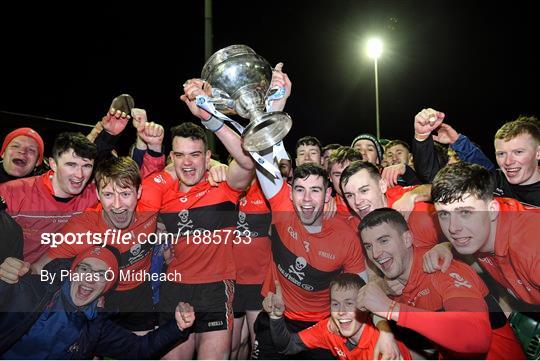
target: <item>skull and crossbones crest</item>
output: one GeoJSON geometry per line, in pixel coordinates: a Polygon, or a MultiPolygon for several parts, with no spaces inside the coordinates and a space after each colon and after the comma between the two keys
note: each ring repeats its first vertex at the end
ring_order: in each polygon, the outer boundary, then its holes
{"type": "Polygon", "coordinates": [[[190,230],[193,229],[193,222],[189,217],[189,210],[182,210],[178,215],[181,221],[177,223],[178,228],[179,226],[178,233],[183,235],[185,227],[186,228],[190,230]]]}
{"type": "Polygon", "coordinates": [[[247,222],[246,215],[247,214],[239,210],[238,217],[237,228],[240,233],[243,234],[247,234],[251,231],[249,229],[249,225],[247,222]]]}
{"type": "Polygon", "coordinates": [[[307,261],[302,257],[297,257],[294,265],[290,265],[289,270],[289,272],[296,275],[301,282],[303,280],[305,276],[305,272],[301,272],[307,265],[307,261]]]}
{"type": "Polygon", "coordinates": [[[136,244],[131,247],[130,252],[133,256],[138,256],[141,252],[142,248],[140,244],[136,244]]]}

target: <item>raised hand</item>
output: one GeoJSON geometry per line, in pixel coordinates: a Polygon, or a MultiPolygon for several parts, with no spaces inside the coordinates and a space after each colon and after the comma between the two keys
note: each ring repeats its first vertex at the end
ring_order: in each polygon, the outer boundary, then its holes
{"type": "Polygon", "coordinates": [[[102,119],[102,123],[103,127],[109,134],[113,135],[117,135],[121,133],[125,128],[131,116],[119,110],[116,110],[112,107],[107,114],[102,119]]]}
{"type": "Polygon", "coordinates": [[[285,93],[283,97],[272,101],[272,111],[282,111],[284,108],[288,97],[290,96],[292,88],[292,83],[289,78],[287,74],[282,71],[283,67],[283,63],[279,62],[273,70],[270,88],[271,89],[275,87],[285,89],[285,93]]]}
{"type": "Polygon", "coordinates": [[[211,88],[209,84],[201,79],[190,79],[184,83],[183,87],[184,93],[180,98],[188,107],[192,114],[202,120],[208,120],[211,118],[211,114],[200,108],[196,105],[195,100],[198,95],[211,95],[211,88]]]}
{"type": "Polygon", "coordinates": [[[264,310],[268,313],[270,318],[281,318],[284,312],[285,308],[284,302],[282,296],[282,291],[281,286],[277,280],[275,282],[276,293],[269,292],[263,301],[263,306],[264,310]]]}
{"type": "Polygon", "coordinates": [[[433,139],[438,142],[444,144],[448,144],[448,145],[452,144],[456,142],[459,136],[459,135],[449,124],[441,123],[437,130],[438,135],[433,135],[433,139]]]}
{"type": "Polygon", "coordinates": [[[415,116],[414,125],[415,134],[415,138],[420,141],[425,140],[431,133],[433,131],[440,126],[444,119],[445,114],[431,108],[427,108],[429,109],[424,109],[415,116]]]}
{"type": "Polygon", "coordinates": [[[159,124],[152,122],[146,122],[139,124],[140,128],[137,129],[137,135],[141,140],[147,144],[148,148],[152,150],[157,152],[161,152],[162,145],[164,136],[164,128],[159,124]]]}
{"type": "Polygon", "coordinates": [[[18,282],[19,278],[23,276],[30,271],[30,263],[18,259],[13,257],[7,257],[4,261],[0,266],[0,280],[10,284],[14,284],[18,282]]]}

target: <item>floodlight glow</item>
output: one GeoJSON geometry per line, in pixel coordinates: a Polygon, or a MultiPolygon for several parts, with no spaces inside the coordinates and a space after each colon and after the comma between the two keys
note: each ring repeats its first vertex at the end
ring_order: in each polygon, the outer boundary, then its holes
{"type": "Polygon", "coordinates": [[[368,40],[367,44],[367,48],[368,56],[373,59],[377,59],[381,56],[382,52],[382,43],[380,39],[376,38],[373,38],[368,40]]]}

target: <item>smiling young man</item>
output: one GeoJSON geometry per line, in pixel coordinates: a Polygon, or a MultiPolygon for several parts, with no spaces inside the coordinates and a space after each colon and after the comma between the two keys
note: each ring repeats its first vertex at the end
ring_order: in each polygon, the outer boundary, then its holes
{"type": "Polygon", "coordinates": [[[89,359],[96,357],[105,357],[134,359],[145,358],[158,358],[177,342],[186,340],[195,318],[194,310],[189,304],[179,303],[176,310],[175,321],[145,336],[139,337],[111,322],[107,313],[98,312],[98,299],[113,288],[118,276],[118,265],[116,255],[108,249],[98,246],[89,248],[76,256],[72,263],[61,261],[52,262],[45,272],[55,276],[51,282],[43,282],[40,275],[24,275],[29,269],[22,261],[18,261],[20,280],[15,284],[0,283],[0,294],[2,298],[0,305],[0,357],[7,359],[89,359]]]}
{"type": "MultiPolygon", "coordinates": [[[[353,230],[340,216],[324,220],[323,216],[325,203],[329,201],[331,193],[327,174],[319,164],[305,163],[295,169],[291,188],[280,178],[271,182],[262,172],[256,172],[265,195],[269,201],[272,212],[272,230],[271,234],[273,258],[262,291],[264,296],[273,291],[275,281],[279,281],[283,290],[283,298],[288,307],[285,313],[285,323],[297,331],[307,328],[329,315],[328,301],[330,280],[336,275],[342,272],[365,274],[365,261],[362,255],[358,237],[353,230]]],[[[257,347],[254,353],[257,358],[266,359],[280,356],[271,339],[267,313],[261,313],[255,323],[257,331],[257,347]]],[[[312,357],[331,357],[326,351],[320,349],[305,352],[312,357]]]]}
{"type": "Polygon", "coordinates": [[[531,117],[519,117],[517,120],[506,123],[497,131],[494,142],[496,159],[499,166],[495,192],[496,195],[514,198],[524,203],[540,207],[540,169],[537,164],[540,159],[540,126],[537,118],[531,117]],[[500,176],[501,171],[504,176],[500,176]]]}
{"type": "Polygon", "coordinates": [[[375,137],[370,134],[362,134],[353,139],[351,147],[358,150],[362,155],[363,159],[370,162],[375,165],[380,165],[383,160],[384,154],[384,150],[381,144],[375,137]]]}
{"type": "Polygon", "coordinates": [[[195,102],[196,97],[211,87],[200,79],[191,79],[185,83],[184,93],[181,97],[193,114],[201,120],[202,124],[214,133],[234,159],[229,165],[225,182],[221,182],[217,187],[212,187],[207,179],[207,171],[211,156],[204,128],[190,122],[185,122],[172,129],[172,150],[170,155],[174,165],[175,179],[166,171],[157,174],[143,182],[143,192],[140,203],[159,211],[168,233],[175,235],[175,243],[172,247],[175,256],[167,268],[167,275],[181,274],[182,279],[163,282],[160,291],[159,309],[160,324],[174,317],[174,310],[179,299],[191,303],[198,311],[193,333],[188,340],[170,352],[166,357],[174,359],[192,359],[196,351],[199,358],[228,359],[230,351],[233,318],[232,303],[236,273],[232,250],[233,242],[238,234],[233,232],[237,224],[238,215],[236,205],[243,190],[251,183],[255,166],[250,156],[242,150],[240,136],[219,120],[197,106],[195,102]]]}
{"type": "Polygon", "coordinates": [[[0,151],[0,155],[2,158],[2,165],[0,168],[0,183],[20,178],[27,177],[33,174],[36,167],[40,165],[43,161],[44,155],[44,142],[40,135],[34,130],[30,128],[18,128],[6,135],[0,151]]]}
{"type": "Polygon", "coordinates": [[[127,157],[119,157],[100,163],[96,171],[95,181],[100,204],[74,217],[58,232],[63,235],[83,235],[81,244],[62,243],[52,248],[32,266],[36,270],[41,270],[50,260],[58,258],[71,258],[97,244],[109,245],[120,252],[119,265],[121,276],[117,288],[106,296],[104,306],[106,310],[121,312],[114,319],[117,323],[128,330],[141,332],[153,329],[155,324],[149,275],[153,243],[148,242],[148,236],[156,230],[156,213],[137,204],[142,192],[140,171],[135,161],[127,157]],[[122,235],[122,242],[113,242],[112,233],[122,235]],[[93,238],[88,240],[87,233],[93,238]],[[101,241],[94,237],[100,236],[101,241]]]}
{"type": "Polygon", "coordinates": [[[483,167],[466,163],[457,163],[443,168],[435,177],[432,190],[432,196],[443,233],[458,253],[466,255],[474,255],[479,263],[495,280],[509,291],[516,298],[529,304],[540,305],[540,250],[537,242],[540,231],[540,214],[531,210],[524,210],[520,203],[512,199],[493,197],[494,183],[488,171],[483,167]]]}
{"type": "Polygon", "coordinates": [[[504,315],[482,281],[473,269],[464,263],[452,261],[447,271],[428,274],[422,270],[422,251],[413,247],[413,237],[403,216],[398,212],[389,208],[376,209],[364,218],[359,228],[364,248],[369,259],[384,275],[388,280],[397,281],[405,287],[399,296],[387,296],[375,283],[369,283],[358,293],[357,306],[361,309],[366,309],[380,316],[397,322],[397,326],[415,331],[434,343],[440,351],[442,358],[503,359],[524,359],[524,354],[504,315]]]}
{"type": "Polygon", "coordinates": [[[96,204],[97,200],[94,186],[86,187],[92,174],[94,160],[97,154],[96,146],[80,133],[61,133],[55,141],[52,151],[52,156],[49,160],[51,170],[43,175],[20,179],[0,184],[0,193],[8,205],[8,211],[24,230],[24,260],[33,263],[48,249],[46,245],[41,244],[41,233],[46,232],[54,232],[59,230],[69,219],[72,215],[96,204]]]}
{"type": "Polygon", "coordinates": [[[409,216],[408,222],[415,237],[415,246],[422,247],[431,247],[437,244],[441,237],[440,230],[433,214],[434,210],[433,205],[422,201],[428,199],[429,195],[424,195],[427,190],[426,186],[420,186],[415,188],[398,186],[389,188],[386,182],[381,176],[377,167],[369,161],[355,161],[343,170],[340,180],[340,184],[345,199],[350,207],[361,220],[374,210],[386,207],[392,207],[405,200],[412,211],[409,216]]]}
{"type": "Polygon", "coordinates": [[[540,171],[538,164],[540,157],[540,124],[537,118],[530,116],[521,116],[515,120],[506,123],[497,131],[494,141],[496,161],[500,169],[495,169],[479,148],[466,137],[458,133],[443,122],[445,114],[428,107],[415,116],[415,138],[413,142],[413,150],[418,172],[423,174],[427,181],[434,178],[435,174],[447,164],[439,164],[433,145],[433,140],[435,139],[450,145],[456,152],[460,160],[483,165],[489,169],[495,183],[494,195],[514,198],[527,205],[540,207],[540,171]],[[431,136],[434,131],[438,132],[438,136],[431,136]]]}
{"type": "MultiPolygon", "coordinates": [[[[357,309],[356,304],[358,293],[365,283],[357,274],[343,273],[334,278],[330,284],[330,306],[331,310],[330,317],[323,320],[311,327],[296,333],[290,333],[283,318],[283,313],[285,306],[279,284],[276,285],[276,294],[270,293],[263,302],[264,310],[269,313],[272,338],[281,354],[294,355],[303,351],[316,348],[323,348],[329,350],[333,356],[343,360],[355,360],[380,359],[376,352],[376,346],[379,336],[379,330],[371,323],[371,315],[367,312],[363,312],[357,309]]],[[[398,343],[401,359],[411,359],[409,352],[402,343],[398,343]]]]}
{"type": "Polygon", "coordinates": [[[303,164],[308,163],[322,164],[321,158],[322,150],[322,146],[319,140],[312,136],[306,136],[301,138],[297,141],[295,150],[296,154],[295,165],[299,166],[303,164]]]}

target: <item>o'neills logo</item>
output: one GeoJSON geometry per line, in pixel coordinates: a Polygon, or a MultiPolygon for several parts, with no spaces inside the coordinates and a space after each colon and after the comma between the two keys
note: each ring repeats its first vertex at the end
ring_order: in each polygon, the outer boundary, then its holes
{"type": "Polygon", "coordinates": [[[330,253],[331,252],[319,251],[318,254],[319,256],[333,260],[337,257],[335,255],[330,253]]]}
{"type": "Polygon", "coordinates": [[[215,321],[211,322],[208,322],[208,327],[216,327],[223,326],[223,321],[215,321]]]}

